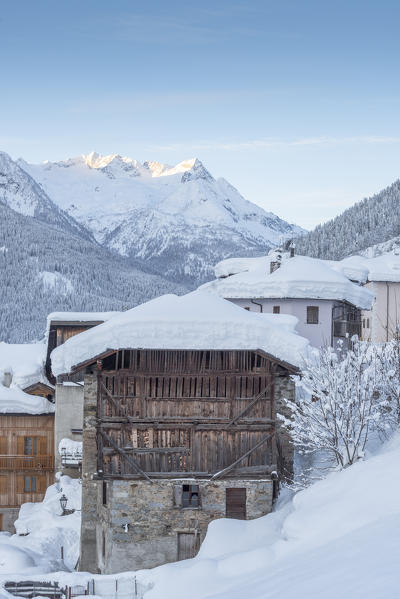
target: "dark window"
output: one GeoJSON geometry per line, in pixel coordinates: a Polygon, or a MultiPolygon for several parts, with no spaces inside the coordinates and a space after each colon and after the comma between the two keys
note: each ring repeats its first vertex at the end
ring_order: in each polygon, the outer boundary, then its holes
{"type": "Polygon", "coordinates": [[[250,307],[245,306],[247,307],[243,308],[248,311],[250,311],[250,307]]]}
{"type": "Polygon", "coordinates": [[[370,328],[370,320],[368,317],[367,322],[367,328],[370,328]]]}
{"type": "Polygon", "coordinates": [[[102,555],[103,559],[105,558],[106,550],[106,544],[105,533],[103,529],[102,534],[102,555]]]}
{"type": "Polygon", "coordinates": [[[307,306],[307,324],[318,324],[319,320],[319,307],[317,306],[307,306]]]}
{"type": "Polygon", "coordinates": [[[365,321],[366,323],[365,319],[363,319],[362,324],[363,328],[365,328],[365,321]]]}
{"type": "Polygon", "coordinates": [[[182,485],[182,507],[185,508],[190,507],[194,508],[199,507],[199,485],[182,485]]]}
{"type": "Polygon", "coordinates": [[[105,481],[103,481],[102,488],[102,504],[105,505],[107,504],[107,482],[105,481]]]}
{"type": "Polygon", "coordinates": [[[273,306],[273,314],[280,314],[280,306],[273,306]]]}

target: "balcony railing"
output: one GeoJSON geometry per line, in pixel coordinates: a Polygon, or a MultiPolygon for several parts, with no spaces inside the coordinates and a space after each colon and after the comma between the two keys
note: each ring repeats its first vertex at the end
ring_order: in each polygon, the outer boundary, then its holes
{"type": "Polygon", "coordinates": [[[25,456],[17,455],[0,455],[0,470],[31,470],[50,469],[54,468],[54,456],[46,455],[25,456]]]}

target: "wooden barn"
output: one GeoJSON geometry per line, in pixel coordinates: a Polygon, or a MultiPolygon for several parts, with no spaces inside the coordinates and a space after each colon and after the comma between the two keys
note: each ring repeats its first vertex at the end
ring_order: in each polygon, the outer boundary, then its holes
{"type": "Polygon", "coordinates": [[[247,312],[224,300],[199,293],[193,293],[182,297],[165,296],[133,309],[81,335],[52,353],[53,370],[61,377],[78,372],[84,377],[83,478],[82,532],[80,568],[106,573],[152,567],[167,562],[194,557],[212,519],[223,517],[249,519],[262,516],[271,510],[280,477],[291,469],[291,449],[284,434],[276,426],[276,410],[283,398],[293,398],[293,372],[308,342],[279,325],[279,320],[247,312]]]}

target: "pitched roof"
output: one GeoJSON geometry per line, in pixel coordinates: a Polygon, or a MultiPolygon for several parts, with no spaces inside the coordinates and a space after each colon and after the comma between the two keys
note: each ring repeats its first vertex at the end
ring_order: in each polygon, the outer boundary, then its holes
{"type": "Polygon", "coordinates": [[[294,332],[297,319],[289,316],[265,315],[246,311],[227,301],[202,292],[193,292],[183,296],[165,295],[126,311],[106,322],[71,338],[54,350],[51,355],[52,370],[55,375],[67,373],[74,367],[109,350],[126,349],[237,349],[262,350],[281,360],[295,366],[300,366],[304,354],[308,349],[308,341],[294,332]]]}

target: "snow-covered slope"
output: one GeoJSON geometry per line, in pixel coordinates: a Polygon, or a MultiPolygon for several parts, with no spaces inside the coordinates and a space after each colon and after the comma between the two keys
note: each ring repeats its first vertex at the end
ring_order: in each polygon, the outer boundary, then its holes
{"type": "Polygon", "coordinates": [[[91,154],[59,162],[34,165],[19,161],[19,165],[35,179],[55,203],[72,217],[91,231],[99,242],[125,256],[132,257],[151,265],[166,276],[175,280],[197,282],[210,277],[212,265],[218,260],[234,255],[251,255],[262,253],[276,245],[282,235],[292,236],[301,232],[300,228],[289,224],[278,217],[247,201],[224,179],[215,179],[198,159],[185,161],[173,167],[155,162],[142,163],[116,155],[102,156],[91,154]]]}
{"type": "Polygon", "coordinates": [[[15,162],[4,152],[0,152],[0,204],[4,204],[17,212],[26,216],[30,216],[47,223],[61,227],[65,230],[80,236],[86,239],[91,239],[92,235],[81,225],[80,225],[53,202],[51,200],[38,183],[20,166],[15,162]]]}
{"type": "Polygon", "coordinates": [[[400,441],[398,437],[379,455],[328,477],[296,495],[292,500],[272,514],[253,521],[218,520],[211,523],[198,556],[194,559],[167,565],[140,574],[140,579],[153,584],[153,588],[145,595],[146,599],[185,599],[189,587],[191,599],[242,599],[247,596],[256,599],[380,599],[393,598],[399,596],[400,572],[398,565],[400,558],[400,471],[398,467],[400,456],[400,441]]]}

